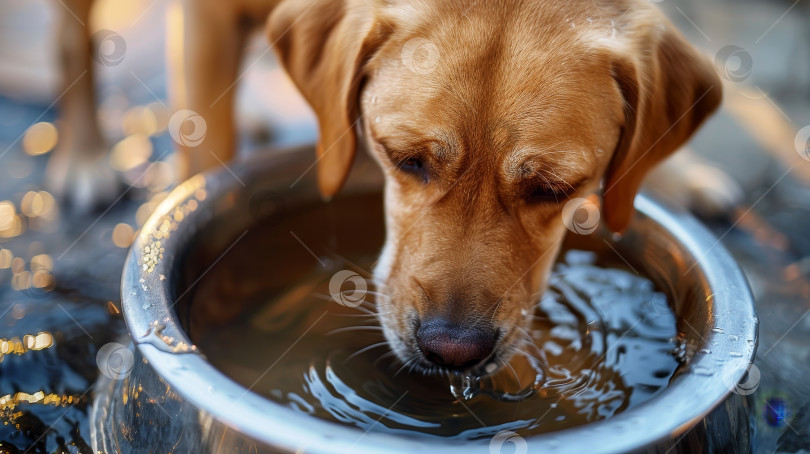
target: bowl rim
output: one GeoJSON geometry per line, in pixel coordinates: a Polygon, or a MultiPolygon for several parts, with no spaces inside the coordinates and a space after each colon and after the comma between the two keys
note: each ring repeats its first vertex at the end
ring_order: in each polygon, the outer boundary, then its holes
{"type": "MultiPolygon", "coordinates": [[[[257,394],[223,374],[197,350],[170,348],[154,335],[160,334],[179,342],[191,343],[183,332],[171,300],[172,267],[176,260],[150,258],[146,248],[169,248],[179,246],[191,235],[178,231],[157,241],[154,234],[177,209],[192,200],[202,209],[207,202],[199,199],[200,189],[221,194],[241,188],[242,179],[233,177],[233,172],[244,177],[260,171],[252,164],[245,163],[195,176],[176,187],[160,204],[144,225],[128,253],[122,277],[122,309],[129,332],[138,351],[160,377],[191,405],[254,441],[269,447],[294,452],[302,448],[307,452],[325,453],[346,452],[358,453],[401,452],[441,448],[445,453],[490,453],[490,439],[463,441],[433,437],[410,437],[394,434],[370,432],[302,414],[257,394]]],[[[694,257],[696,273],[700,271],[712,292],[711,312],[715,327],[698,334],[704,342],[699,346],[712,354],[696,353],[690,362],[689,372],[676,375],[667,387],[650,400],[607,419],[572,428],[524,438],[528,449],[559,449],[596,453],[638,450],[684,435],[728,396],[746,372],[756,353],[758,324],[754,311],[753,297],[741,269],[718,239],[686,211],[670,208],[642,194],[635,199],[637,219],[649,219],[681,244],[681,248],[694,257]],[[700,374],[693,371],[717,369],[716,357],[733,352],[737,353],[726,360],[720,374],[700,374]],[[727,339],[736,337],[738,342],[732,346],[727,339]],[[721,339],[716,330],[722,330],[727,336],[721,339]],[[591,437],[599,437],[595,447],[591,437]]],[[[300,151],[273,156],[274,167],[299,159],[300,151]]]]}

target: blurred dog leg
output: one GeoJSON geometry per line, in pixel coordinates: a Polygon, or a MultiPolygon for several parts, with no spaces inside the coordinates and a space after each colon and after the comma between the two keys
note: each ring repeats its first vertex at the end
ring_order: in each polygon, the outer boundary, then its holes
{"type": "Polygon", "coordinates": [[[186,0],[170,11],[169,26],[169,57],[170,90],[173,106],[176,111],[189,110],[199,114],[202,120],[191,121],[194,114],[189,113],[186,118],[180,118],[180,130],[175,132],[175,139],[178,144],[178,162],[177,177],[181,181],[195,174],[218,166],[229,161],[235,155],[236,139],[234,120],[234,103],[242,45],[247,31],[240,23],[240,15],[236,2],[222,2],[215,0],[186,0]]]}
{"type": "Polygon", "coordinates": [[[119,181],[109,166],[106,159],[107,148],[97,121],[93,63],[91,52],[91,35],[88,22],[93,0],[65,0],[66,10],[60,16],[58,34],[58,48],[62,77],[59,104],[60,113],[58,123],[60,141],[48,164],[46,178],[50,190],[65,201],[74,211],[86,212],[115,197],[119,181]]]}

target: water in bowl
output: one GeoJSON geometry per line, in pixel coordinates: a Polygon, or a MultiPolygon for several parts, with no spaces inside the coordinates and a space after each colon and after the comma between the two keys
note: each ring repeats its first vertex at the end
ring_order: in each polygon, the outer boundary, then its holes
{"type": "MultiPolygon", "coordinates": [[[[663,293],[656,291],[652,282],[626,267],[584,251],[566,250],[555,268],[549,289],[537,304],[532,325],[527,332],[535,343],[490,377],[426,376],[405,366],[389,351],[374,315],[374,288],[358,292],[351,282],[342,288],[346,297],[339,304],[328,287],[335,272],[346,269],[366,277],[374,254],[343,259],[314,254],[314,240],[289,223],[249,234],[228,258],[214,266],[190,302],[186,326],[195,343],[213,365],[252,391],[301,412],[367,430],[418,436],[469,439],[490,437],[502,430],[511,430],[523,436],[550,432],[608,418],[649,399],[666,386],[678,364],[675,353],[676,322],[663,293]]],[[[297,226],[324,228],[332,217],[303,212],[297,226]]],[[[358,213],[355,227],[360,228],[363,216],[358,213]]],[[[374,245],[380,235],[365,239],[374,245]]],[[[340,219],[353,219],[350,213],[343,213],[340,219]]],[[[342,230],[352,233],[351,224],[342,230]]]]}

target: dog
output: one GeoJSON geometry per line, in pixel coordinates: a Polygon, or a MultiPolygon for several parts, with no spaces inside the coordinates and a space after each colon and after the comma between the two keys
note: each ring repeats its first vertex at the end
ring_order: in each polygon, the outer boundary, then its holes
{"type": "Polygon", "coordinates": [[[320,134],[316,149],[318,186],[325,199],[335,196],[346,179],[358,148],[366,149],[384,172],[386,240],[373,274],[383,297],[376,303],[385,337],[400,360],[424,372],[452,372],[485,375],[501,368],[522,345],[533,307],[546,286],[549,274],[567,230],[561,213],[567,201],[600,194],[602,220],[616,233],[626,229],[634,213],[633,200],[648,172],[682,146],[722,101],[722,85],[713,67],[648,0],[554,2],[522,0],[305,0],[216,2],[212,0],[187,0],[185,4],[185,51],[181,70],[186,86],[174,105],[198,111],[211,124],[202,150],[216,150],[216,156],[181,148],[181,178],[231,159],[234,139],[231,86],[236,79],[245,18],[267,18],[266,33],[280,61],[317,116],[320,134]]]}
{"type": "Polygon", "coordinates": [[[602,217],[615,233],[626,229],[634,213],[633,200],[647,172],[681,146],[722,101],[722,85],[711,63],[692,47],[650,2],[633,0],[598,3],[587,1],[384,1],[349,0],[343,1],[290,1],[279,4],[268,21],[269,34],[283,64],[319,119],[318,174],[321,192],[329,198],[338,191],[349,170],[358,139],[371,153],[385,173],[386,242],[374,275],[385,297],[378,301],[379,317],[386,339],[401,360],[423,371],[455,371],[483,375],[500,367],[519,349],[536,300],[544,288],[566,231],[561,212],[566,200],[596,193],[602,184],[602,217]],[[423,47],[423,61],[412,63],[409,45],[423,47]]]}

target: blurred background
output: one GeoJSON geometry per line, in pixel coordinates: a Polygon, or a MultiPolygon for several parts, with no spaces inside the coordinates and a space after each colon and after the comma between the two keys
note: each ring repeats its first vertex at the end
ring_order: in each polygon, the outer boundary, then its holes
{"type": "MultiPolygon", "coordinates": [[[[0,0],[0,421],[0,452],[90,452],[86,413],[97,373],[96,350],[107,342],[124,339],[126,331],[119,314],[119,285],[124,256],[135,234],[173,184],[174,143],[165,130],[172,112],[167,96],[166,42],[176,30],[169,0],[97,0],[87,24],[60,0],[0,0]],[[46,164],[59,144],[60,100],[65,94],[58,54],[58,24],[67,16],[99,36],[96,65],[97,120],[110,153],[105,164],[124,181],[119,194],[93,212],[78,214],[61,206],[45,175],[46,164]]],[[[654,0],[693,43],[714,59],[725,85],[724,108],[705,125],[690,144],[693,150],[730,176],[742,187],[742,200],[727,215],[704,220],[744,268],[755,295],[761,328],[756,366],[760,376],[757,391],[749,397],[756,433],[755,452],[810,452],[810,234],[810,0],[654,0]]],[[[257,34],[245,44],[242,77],[235,87],[241,154],[271,152],[272,148],[315,141],[317,132],[314,117],[276,62],[263,36],[257,34]]]]}

